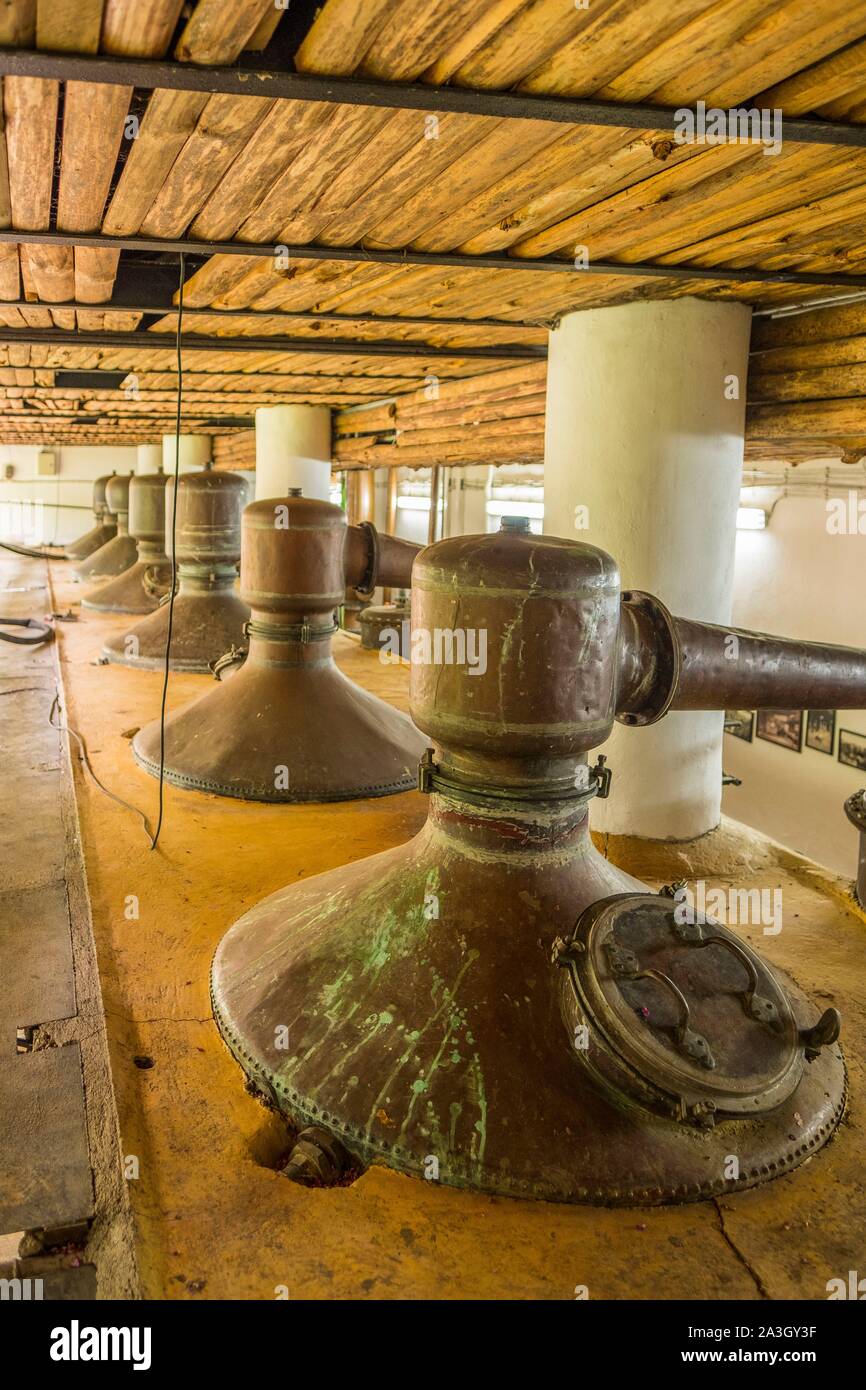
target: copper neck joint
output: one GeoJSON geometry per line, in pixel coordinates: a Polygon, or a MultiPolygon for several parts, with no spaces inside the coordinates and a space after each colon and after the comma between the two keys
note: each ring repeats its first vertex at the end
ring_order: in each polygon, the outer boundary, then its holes
{"type": "Polygon", "coordinates": [[[222,563],[211,565],[195,562],[178,561],[178,575],[180,590],[185,593],[205,593],[232,589],[237,579],[237,567],[235,563],[222,563]]]}
{"type": "Polygon", "coordinates": [[[331,638],[338,628],[333,619],[324,619],[321,614],[311,619],[302,619],[296,622],[274,622],[271,614],[263,616],[254,613],[244,626],[243,632],[249,643],[249,661],[255,664],[277,667],[315,666],[332,663],[331,638]]]}

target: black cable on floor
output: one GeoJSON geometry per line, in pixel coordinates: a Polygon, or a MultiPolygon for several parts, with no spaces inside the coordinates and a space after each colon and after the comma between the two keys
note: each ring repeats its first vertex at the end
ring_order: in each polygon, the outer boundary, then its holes
{"type": "MultiPolygon", "coordinates": [[[[149,823],[145,814],[137,807],[111,791],[98,777],[91,764],[85,740],[81,733],[68,724],[55,719],[55,713],[60,713],[60,694],[55,693],[49,713],[48,720],[51,727],[75,739],[80,749],[81,760],[96,786],[104,795],[119,805],[133,812],[141,821],[146,834],[152,845],[156,842],[151,835],[149,823]]],[[[7,626],[21,627],[28,632],[24,637],[0,632],[0,638],[7,641],[30,645],[35,645],[55,638],[55,631],[47,623],[34,619],[11,618],[0,618],[0,622],[7,626]]],[[[45,558],[42,552],[33,552],[40,558],[45,558]]]]}
{"type": "Polygon", "coordinates": [[[7,626],[12,626],[25,629],[25,635],[17,635],[0,631],[0,639],[11,643],[32,646],[54,639],[54,629],[47,623],[34,618],[0,617],[0,628],[7,626]]]}
{"type": "Polygon", "coordinates": [[[151,841],[151,849],[156,850],[162,826],[164,809],[165,721],[167,694],[170,670],[170,658],[177,573],[176,540],[176,521],[179,475],[181,414],[182,400],[182,330],[185,254],[181,252],[179,258],[179,288],[176,342],[177,373],[178,377],[177,392],[174,479],[171,522],[171,550],[172,574],[168,613],[168,622],[160,716],[160,748],[158,816],[156,828],[151,841]]]}
{"type": "Polygon", "coordinates": [[[51,547],[33,548],[6,541],[0,541],[0,547],[13,553],[30,558],[50,559],[66,559],[65,552],[62,547],[51,547]]]}

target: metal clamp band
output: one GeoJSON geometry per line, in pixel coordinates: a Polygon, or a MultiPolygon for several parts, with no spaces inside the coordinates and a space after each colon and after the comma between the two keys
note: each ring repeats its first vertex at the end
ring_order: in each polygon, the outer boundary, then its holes
{"type": "Polygon", "coordinates": [[[605,765],[601,757],[595,767],[587,769],[587,781],[560,783],[554,785],[541,783],[523,787],[500,787],[489,785],[474,787],[444,775],[433,759],[433,749],[428,747],[418,765],[418,790],[425,794],[437,792],[484,805],[493,805],[504,802],[588,802],[596,796],[602,798],[607,797],[612,773],[605,765]]]}
{"type": "Polygon", "coordinates": [[[243,624],[242,635],[249,638],[254,637],[272,641],[297,642],[301,644],[307,644],[329,638],[339,630],[337,622],[333,621],[329,624],[315,624],[305,621],[300,624],[285,625],[264,623],[250,618],[243,624]]]}

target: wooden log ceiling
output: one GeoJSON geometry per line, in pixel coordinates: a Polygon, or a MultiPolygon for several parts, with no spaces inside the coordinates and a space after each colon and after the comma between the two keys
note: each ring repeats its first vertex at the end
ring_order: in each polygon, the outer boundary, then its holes
{"type": "Polygon", "coordinates": [[[252,417],[258,404],[311,401],[335,406],[335,458],[341,466],[529,461],[543,458],[544,352],[549,326],[571,309],[682,295],[738,299],[765,311],[860,293],[864,301],[754,322],[746,456],[757,461],[860,457],[866,440],[866,141],[866,0],[594,0],[585,10],[563,0],[324,0],[295,0],[286,11],[265,0],[3,0],[0,17],[0,73],[4,73],[0,146],[0,443],[147,442],[174,428],[177,242],[191,246],[184,289],[184,429],[212,431],[224,466],[248,466],[252,417]],[[671,137],[671,113],[698,103],[782,109],[794,133],[773,156],[754,143],[678,144],[671,137]],[[258,70],[343,81],[331,98],[271,95],[258,70]],[[125,373],[106,387],[63,384],[70,370],[125,373]],[[77,59],[98,59],[91,80],[70,77],[77,59]],[[168,61],[164,87],[148,85],[147,68],[168,61]],[[589,267],[574,268],[575,249],[585,248],[589,267]],[[214,255],[202,243],[229,244],[214,255]]]}

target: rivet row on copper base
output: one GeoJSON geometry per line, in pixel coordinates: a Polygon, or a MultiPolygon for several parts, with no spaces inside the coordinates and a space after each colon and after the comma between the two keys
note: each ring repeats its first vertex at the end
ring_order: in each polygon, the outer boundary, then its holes
{"type": "MultiPolygon", "coordinates": [[[[470,1176],[463,1170],[449,1168],[450,1186],[504,1192],[519,1196],[566,1203],[597,1202],[613,1205],[660,1205],[696,1201],[754,1186],[767,1178],[781,1176],[797,1167],[819,1148],[823,1139],[839,1125],[847,1103],[847,1085],[832,1118],[821,1126],[807,1143],[790,1152],[774,1164],[752,1169],[735,1180],[719,1180],[683,1185],[668,1191],[658,1188],[611,1189],[598,1187],[579,1187],[569,1194],[554,1192],[525,1180],[512,1180],[483,1166],[470,1176]],[[490,1182],[490,1189],[478,1189],[478,1174],[490,1182]]],[[[417,1161],[409,1151],[383,1140],[374,1146],[361,1130],[353,1130],[306,1101],[275,1078],[270,1078],[254,1057],[246,1051],[219,1009],[211,983],[211,1000],[215,1022],[230,1049],[245,1070],[252,1072],[266,1094],[273,1088],[293,1106],[298,1115],[309,1123],[322,1123],[333,1131],[345,1144],[348,1149],[370,1164],[384,1153],[400,1161],[395,1166],[409,1176],[419,1176],[417,1161]]]]}
{"type": "MultiPolygon", "coordinates": [[[[345,801],[349,793],[344,790],[325,796],[320,794],[302,798],[265,796],[247,788],[240,790],[234,785],[205,782],[164,768],[164,781],[189,789],[225,795],[235,799],[260,801],[271,804],[321,804],[333,801],[345,801]]],[[[352,800],[389,795],[416,788],[416,777],[408,776],[399,782],[374,785],[351,791],[352,800]]],[[[153,775],[159,776],[159,764],[146,759],[133,750],[136,761],[153,775]]]]}

